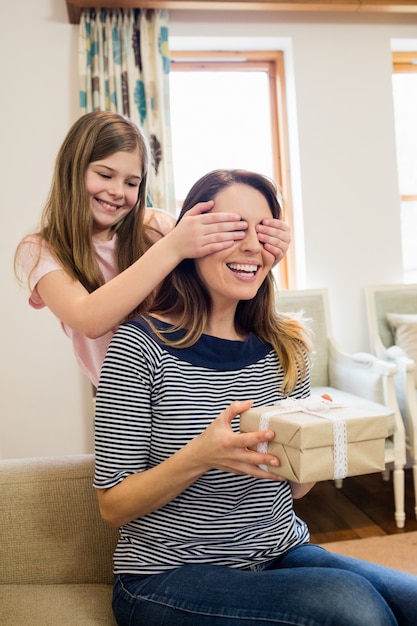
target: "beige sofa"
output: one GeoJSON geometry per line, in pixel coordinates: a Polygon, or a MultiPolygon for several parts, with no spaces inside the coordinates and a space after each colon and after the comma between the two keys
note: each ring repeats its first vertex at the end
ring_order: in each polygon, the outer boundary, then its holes
{"type": "Polygon", "coordinates": [[[117,539],[117,530],[109,528],[100,518],[95,491],[92,485],[94,462],[92,454],[51,458],[0,460],[0,625],[5,626],[115,626],[111,608],[112,578],[112,556],[117,539]]]}

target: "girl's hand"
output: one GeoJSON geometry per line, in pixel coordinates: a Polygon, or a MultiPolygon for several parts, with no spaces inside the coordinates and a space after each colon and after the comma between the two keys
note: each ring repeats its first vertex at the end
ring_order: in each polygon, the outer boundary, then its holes
{"type": "Polygon", "coordinates": [[[260,453],[250,449],[262,442],[269,441],[274,438],[274,433],[271,429],[247,433],[235,433],[230,426],[235,417],[252,406],[252,401],[235,401],[225,409],[195,441],[199,448],[199,458],[204,470],[216,469],[240,475],[245,474],[260,478],[268,478],[276,481],[285,480],[273,473],[263,470],[258,466],[262,464],[279,467],[280,463],[278,458],[270,454],[260,453]]]}
{"type": "Polygon", "coordinates": [[[275,261],[274,265],[281,261],[288,249],[291,239],[291,232],[289,226],[284,221],[274,218],[269,219],[265,219],[256,227],[257,229],[259,241],[263,244],[265,249],[275,257],[275,261]]]}
{"type": "Polygon", "coordinates": [[[242,240],[248,225],[246,221],[242,220],[238,214],[230,213],[211,212],[214,201],[199,202],[185,214],[168,236],[175,240],[177,248],[180,252],[182,258],[199,258],[224,249],[230,248],[236,240],[242,240]]]}

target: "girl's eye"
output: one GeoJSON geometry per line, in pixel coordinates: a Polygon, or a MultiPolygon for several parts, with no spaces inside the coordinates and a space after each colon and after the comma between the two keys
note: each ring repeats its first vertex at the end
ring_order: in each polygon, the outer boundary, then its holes
{"type": "Polygon", "coordinates": [[[128,186],[135,188],[138,187],[138,183],[134,182],[128,182],[128,184],[127,182],[128,186]]]}
{"type": "Polygon", "coordinates": [[[110,175],[103,173],[99,173],[99,176],[103,177],[101,178],[109,179],[111,178],[110,175]]]}

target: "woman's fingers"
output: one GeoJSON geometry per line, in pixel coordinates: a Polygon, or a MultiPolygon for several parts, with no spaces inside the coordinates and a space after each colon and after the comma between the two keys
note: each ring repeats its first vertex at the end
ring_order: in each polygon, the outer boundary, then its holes
{"type": "Polygon", "coordinates": [[[205,452],[211,457],[210,467],[238,474],[246,474],[261,478],[269,478],[275,480],[282,480],[277,475],[265,469],[266,465],[279,468],[280,462],[277,457],[258,449],[265,443],[272,440],[275,435],[273,431],[269,429],[247,433],[237,433],[232,430],[232,421],[244,411],[248,410],[253,405],[252,400],[246,401],[237,401],[230,404],[212,423],[203,434],[205,441],[205,452]]]}

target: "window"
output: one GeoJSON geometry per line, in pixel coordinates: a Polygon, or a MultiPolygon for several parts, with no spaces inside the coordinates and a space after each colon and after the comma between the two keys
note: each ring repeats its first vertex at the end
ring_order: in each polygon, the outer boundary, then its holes
{"type": "MultiPolygon", "coordinates": [[[[180,52],[171,52],[170,95],[173,163],[177,201],[179,208],[189,188],[200,176],[213,169],[234,167],[255,170],[274,179],[281,191],[283,212],[286,221],[292,227],[286,122],[283,52],[180,52]]],[[[293,264],[292,245],[286,256],[278,266],[278,280],[281,288],[290,287],[293,264]]]]}
{"type": "Polygon", "coordinates": [[[399,185],[401,200],[401,220],[404,278],[406,283],[417,282],[417,248],[416,244],[417,224],[417,78],[417,52],[394,52],[393,57],[393,84],[395,123],[399,185]]]}

